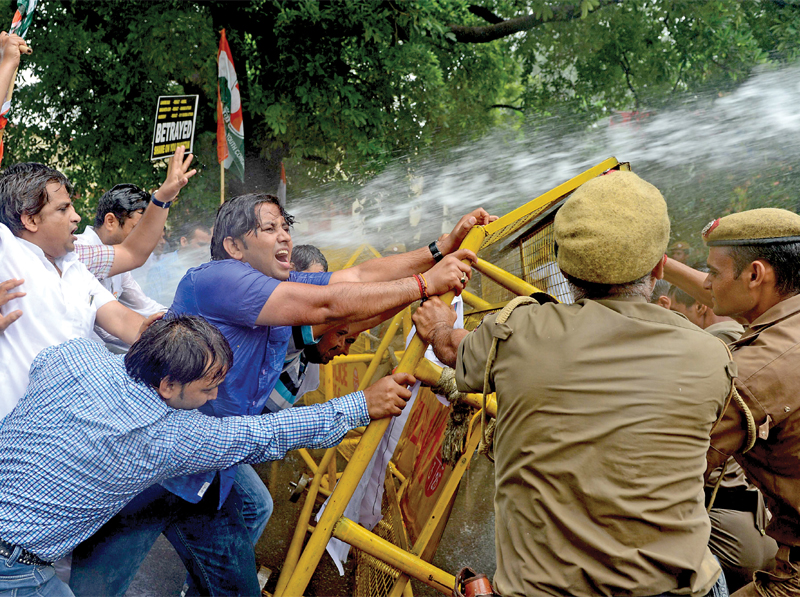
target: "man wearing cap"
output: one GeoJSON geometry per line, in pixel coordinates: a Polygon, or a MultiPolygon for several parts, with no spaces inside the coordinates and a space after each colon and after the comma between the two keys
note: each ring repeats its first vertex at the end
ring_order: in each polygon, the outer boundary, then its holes
{"type": "Polygon", "coordinates": [[[669,247],[668,254],[670,258],[684,264],[688,264],[691,253],[691,247],[686,241],[677,241],[669,247]]]}
{"type": "Polygon", "coordinates": [[[437,298],[424,303],[413,316],[419,332],[443,362],[455,368],[458,391],[481,392],[493,338],[497,338],[496,357],[489,370],[489,388],[497,393],[497,416],[494,443],[496,477],[495,518],[497,565],[494,582],[499,595],[551,596],[644,595],[704,595],[725,588],[719,565],[707,548],[710,525],[703,503],[703,476],[710,429],[721,413],[730,389],[729,358],[725,345],[676,314],[648,302],[656,279],[661,277],[670,229],[666,204],[657,189],[630,172],[613,172],[587,182],[571,195],[556,216],[554,226],[558,265],[575,291],[575,304],[531,304],[517,308],[502,325],[491,315],[473,333],[450,329],[454,316],[437,298]]]}
{"type": "Polygon", "coordinates": [[[791,596],[800,594],[800,486],[797,479],[800,472],[800,371],[800,237],[800,216],[784,209],[764,208],[732,214],[711,222],[702,233],[708,249],[709,276],[669,260],[664,273],[669,280],[712,308],[716,314],[738,318],[749,324],[741,338],[730,345],[739,372],[734,384],[748,410],[733,403],[728,407],[720,424],[713,432],[708,459],[709,472],[732,455],[742,466],[748,478],[764,493],[772,518],[766,531],[779,545],[775,568],[768,572],[757,572],[752,582],[735,595],[791,596]]]}

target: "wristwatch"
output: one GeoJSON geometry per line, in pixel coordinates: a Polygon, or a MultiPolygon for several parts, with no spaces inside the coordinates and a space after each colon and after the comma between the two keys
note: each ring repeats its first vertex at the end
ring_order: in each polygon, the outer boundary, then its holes
{"type": "Polygon", "coordinates": [[[152,194],[151,197],[151,202],[155,205],[161,208],[167,209],[170,208],[174,201],[164,202],[160,201],[156,198],[154,194],[152,194]]]}
{"type": "Polygon", "coordinates": [[[444,255],[440,251],[437,244],[436,240],[427,245],[433,257],[435,262],[437,263],[443,259],[444,255]]]}

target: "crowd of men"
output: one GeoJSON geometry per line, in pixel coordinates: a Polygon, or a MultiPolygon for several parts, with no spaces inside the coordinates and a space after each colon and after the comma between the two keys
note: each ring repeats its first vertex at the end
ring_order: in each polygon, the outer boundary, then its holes
{"type": "MultiPolygon", "coordinates": [[[[37,163],[14,164],[0,172],[0,528],[0,595],[123,596],[157,536],[165,534],[187,567],[187,595],[260,595],[253,548],[268,524],[274,500],[251,464],[281,459],[292,448],[332,448],[349,430],[402,412],[414,377],[395,373],[358,392],[308,407],[295,401],[319,383],[316,366],[347,352],[357,335],[422,299],[413,317],[419,334],[454,372],[460,392],[496,392],[495,463],[496,592],[502,595],[729,595],[800,595],[800,423],[797,418],[800,345],[800,215],[772,207],[714,219],[701,233],[708,249],[707,274],[684,264],[692,249],[684,241],[669,245],[670,226],[666,203],[658,190],[631,172],[613,171],[583,184],[562,205],[553,222],[558,254],[536,278],[566,288],[561,302],[540,304],[531,298],[488,318],[473,332],[453,328],[456,314],[436,297],[450,291],[460,294],[469,282],[474,252],[458,249],[469,230],[495,219],[481,208],[464,216],[450,233],[425,247],[331,272],[320,250],[292,244],[292,218],[274,195],[253,192],[224,201],[211,228],[189,226],[179,237],[178,248],[155,259],[172,203],[196,172],[180,146],[159,189],[151,194],[131,183],[117,184],[101,197],[93,225],[79,235],[70,182],[60,171],[37,163]],[[164,275],[177,269],[181,276],[173,285],[164,275]]],[[[0,90],[6,73],[19,61],[19,37],[0,34],[0,90]]]]}

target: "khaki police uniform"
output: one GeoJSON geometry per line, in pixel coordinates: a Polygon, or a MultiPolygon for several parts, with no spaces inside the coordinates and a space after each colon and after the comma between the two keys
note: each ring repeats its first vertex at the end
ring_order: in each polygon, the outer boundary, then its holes
{"type": "Polygon", "coordinates": [[[704,507],[703,478],[710,431],[730,390],[729,357],[724,345],[680,316],[638,298],[617,298],[597,301],[583,300],[571,305],[529,305],[515,309],[506,324],[496,326],[493,315],[461,342],[458,353],[455,377],[460,391],[481,392],[487,358],[494,334],[500,338],[489,383],[497,393],[498,411],[494,442],[496,477],[495,516],[497,567],[494,582],[499,594],[534,596],[652,595],[665,593],[705,595],[717,580],[721,569],[707,548],[711,525],[704,507]]]}

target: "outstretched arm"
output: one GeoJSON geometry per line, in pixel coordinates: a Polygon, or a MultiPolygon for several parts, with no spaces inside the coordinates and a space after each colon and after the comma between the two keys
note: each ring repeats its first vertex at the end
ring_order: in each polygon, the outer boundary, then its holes
{"type": "Polygon", "coordinates": [[[25,45],[24,40],[19,36],[15,34],[9,35],[4,31],[0,33],[0,95],[2,95],[0,103],[4,103],[14,78],[15,73],[19,65],[21,52],[20,51],[20,45],[25,45]]]}
{"type": "MultiPolygon", "coordinates": [[[[421,298],[420,285],[413,276],[381,283],[337,283],[325,286],[320,286],[289,282],[283,282],[278,285],[265,303],[256,321],[256,325],[317,325],[343,320],[350,322],[364,321],[386,312],[403,307],[421,298]]],[[[443,260],[424,274],[428,296],[437,296],[452,290],[458,294],[466,287],[472,269],[463,260],[475,261],[475,254],[468,250],[458,250],[443,260]]]]}
{"type": "MultiPolygon", "coordinates": [[[[160,240],[170,209],[159,207],[150,201],[142,217],[125,240],[120,244],[114,246],[115,254],[109,276],[130,271],[144,264],[160,240]]],[[[188,170],[193,158],[191,154],[184,157],[185,147],[179,146],[170,160],[167,176],[164,182],[154,195],[159,202],[165,203],[174,201],[181,189],[187,184],[189,179],[196,173],[196,169],[188,170]]]]}
{"type": "Polygon", "coordinates": [[[713,302],[710,291],[704,288],[704,282],[707,276],[706,274],[690,267],[671,258],[667,258],[664,267],[664,279],[670,283],[675,285],[687,293],[701,303],[711,307],[713,302]]]}
{"type": "MultiPolygon", "coordinates": [[[[411,276],[416,273],[422,273],[433,267],[435,263],[433,256],[428,246],[417,250],[393,256],[372,259],[354,267],[334,272],[331,277],[331,283],[351,282],[358,283],[389,281],[411,276]]],[[[497,219],[496,215],[491,217],[484,209],[479,208],[461,218],[451,233],[441,238],[437,242],[438,248],[442,255],[446,256],[457,250],[472,227],[479,225],[485,225],[497,219]]]]}

